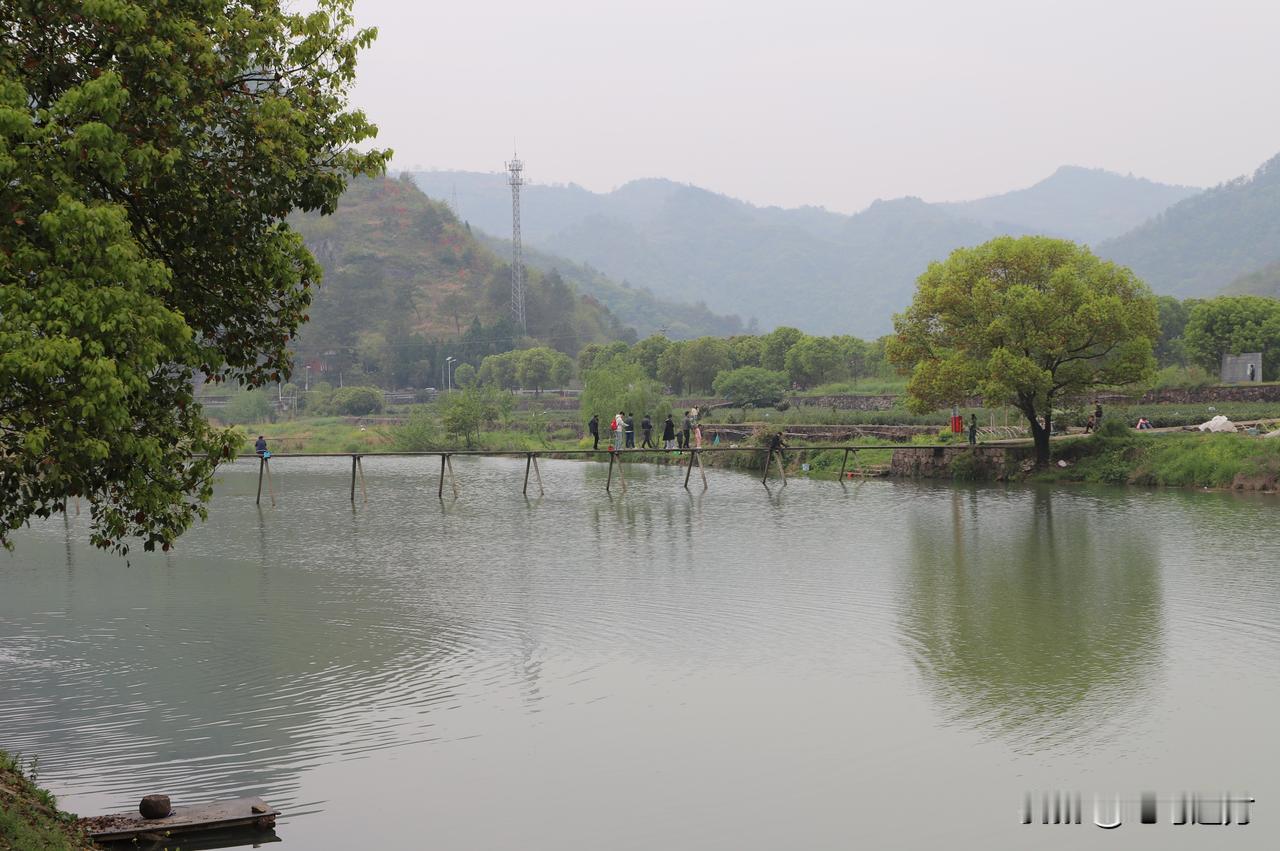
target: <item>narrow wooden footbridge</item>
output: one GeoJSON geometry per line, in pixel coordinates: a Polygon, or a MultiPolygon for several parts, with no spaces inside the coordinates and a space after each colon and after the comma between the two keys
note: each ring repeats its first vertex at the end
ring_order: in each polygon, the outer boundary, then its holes
{"type": "MultiPolygon", "coordinates": [[[[271,470],[272,463],[303,458],[349,458],[351,462],[350,500],[355,503],[358,484],[363,502],[367,502],[367,488],[363,468],[363,459],[383,457],[420,457],[439,458],[438,498],[445,499],[446,478],[455,499],[461,492],[451,459],[456,456],[522,458],[526,460],[521,494],[528,495],[531,478],[541,496],[545,494],[538,463],[539,458],[580,458],[610,464],[604,490],[611,492],[615,474],[622,493],[627,491],[625,467],[632,463],[644,463],[645,458],[676,455],[685,469],[684,487],[688,489],[695,465],[699,471],[703,489],[707,489],[708,481],[702,458],[703,453],[745,452],[767,455],[762,483],[767,484],[775,462],[777,467],[777,478],[786,486],[786,477],[783,452],[843,451],[843,457],[838,479],[844,479],[846,472],[860,472],[857,453],[866,450],[891,450],[896,447],[880,445],[841,444],[835,445],[787,447],[783,450],[740,446],[710,446],[682,449],[660,449],[468,450],[443,450],[414,452],[310,453],[268,454],[264,457],[253,454],[238,457],[259,459],[257,503],[261,504],[264,482],[271,504],[276,505],[271,470]],[[851,457],[855,465],[854,470],[848,470],[851,457]]],[[[932,445],[906,444],[912,448],[944,448],[944,444],[932,445]]]]}

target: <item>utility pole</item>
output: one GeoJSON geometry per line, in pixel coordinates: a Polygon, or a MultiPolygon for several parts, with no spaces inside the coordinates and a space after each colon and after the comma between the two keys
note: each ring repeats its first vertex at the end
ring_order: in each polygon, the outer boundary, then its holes
{"type": "Polygon", "coordinates": [[[509,182],[512,192],[512,207],[513,229],[512,233],[511,300],[513,319],[521,334],[527,336],[527,328],[525,308],[525,272],[522,253],[520,214],[520,189],[525,183],[522,173],[523,165],[517,154],[513,153],[513,159],[505,164],[509,174],[509,182]]]}

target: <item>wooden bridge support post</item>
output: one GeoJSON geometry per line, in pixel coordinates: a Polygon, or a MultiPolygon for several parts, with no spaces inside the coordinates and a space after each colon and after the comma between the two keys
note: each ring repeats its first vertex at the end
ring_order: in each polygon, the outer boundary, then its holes
{"type": "Polygon", "coordinates": [[[787,477],[786,477],[784,461],[782,452],[778,451],[776,454],[778,466],[783,486],[787,486],[787,477]]]}
{"type": "Polygon", "coordinates": [[[448,470],[450,482],[454,498],[457,499],[459,496],[459,488],[454,471],[453,470],[451,460],[451,455],[446,455],[446,465],[448,470]]]}
{"type": "Polygon", "coordinates": [[[690,455],[687,466],[686,475],[684,483],[684,487],[687,491],[692,471],[695,461],[697,450],[690,450],[690,455]]]}
{"type": "Polygon", "coordinates": [[[606,492],[610,492],[615,456],[615,452],[609,452],[609,463],[608,474],[606,484],[606,492]]]}
{"type": "Polygon", "coordinates": [[[265,457],[260,456],[260,465],[257,492],[256,502],[254,503],[260,505],[260,501],[266,460],[265,457]]]}
{"type": "Polygon", "coordinates": [[[274,495],[274,491],[272,477],[268,458],[263,458],[262,465],[265,470],[266,476],[267,487],[272,507],[276,507],[276,501],[274,495]]]}
{"type": "Polygon", "coordinates": [[[769,448],[761,484],[767,484],[768,475],[773,463],[773,450],[769,448]]]}
{"type": "Polygon", "coordinates": [[[357,455],[357,467],[359,475],[362,497],[363,502],[367,504],[367,489],[363,469],[362,456],[357,455]]]}
{"type": "Polygon", "coordinates": [[[846,466],[850,450],[845,448],[839,475],[839,479],[843,481],[845,477],[846,466]]]}
{"type": "Polygon", "coordinates": [[[700,455],[700,451],[695,450],[695,455],[705,491],[708,487],[708,485],[704,466],[700,455]]]}
{"type": "Polygon", "coordinates": [[[539,489],[539,495],[544,497],[545,493],[541,479],[540,472],[538,465],[537,455],[535,452],[532,456],[532,462],[533,470],[539,489]]]}
{"type": "Polygon", "coordinates": [[[622,492],[625,496],[627,492],[627,484],[625,478],[621,453],[615,452],[617,459],[617,466],[619,479],[621,486],[622,492]]]}
{"type": "Polygon", "coordinates": [[[354,499],[356,483],[357,469],[357,455],[352,454],[351,482],[350,487],[350,500],[354,505],[354,499]]]}
{"type": "Polygon", "coordinates": [[[524,482],[522,492],[523,495],[527,495],[528,482],[533,458],[532,453],[526,453],[526,469],[524,477],[524,482]]]}
{"type": "Polygon", "coordinates": [[[438,498],[443,500],[443,491],[446,463],[446,456],[443,452],[440,457],[441,457],[438,492],[438,498]]]}

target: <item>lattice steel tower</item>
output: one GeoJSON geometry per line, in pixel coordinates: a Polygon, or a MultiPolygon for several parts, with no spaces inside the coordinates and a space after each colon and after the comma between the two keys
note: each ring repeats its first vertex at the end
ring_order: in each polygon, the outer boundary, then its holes
{"type": "Polygon", "coordinates": [[[505,164],[509,174],[509,182],[512,192],[512,208],[513,228],[512,235],[511,302],[513,318],[521,333],[527,335],[525,304],[525,271],[522,252],[520,209],[520,190],[525,182],[522,175],[523,165],[517,154],[513,154],[513,159],[505,164]]]}

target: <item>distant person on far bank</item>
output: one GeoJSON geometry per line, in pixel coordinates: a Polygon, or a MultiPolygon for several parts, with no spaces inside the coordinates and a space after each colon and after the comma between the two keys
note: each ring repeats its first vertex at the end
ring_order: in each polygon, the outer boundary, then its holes
{"type": "Polygon", "coordinates": [[[663,448],[667,450],[671,450],[675,448],[676,442],[676,437],[675,428],[672,415],[668,414],[664,420],[662,437],[663,441],[663,448]]]}
{"type": "Polygon", "coordinates": [[[1096,430],[1100,426],[1103,418],[1103,411],[1101,403],[1095,399],[1094,422],[1094,426],[1096,430]]]}
{"type": "Polygon", "coordinates": [[[268,452],[267,441],[263,435],[258,435],[258,436],[255,442],[255,453],[260,457],[267,457],[268,452]]]}
{"type": "Polygon", "coordinates": [[[593,441],[593,450],[598,450],[599,432],[599,417],[594,413],[588,423],[588,429],[593,441]]]}
{"type": "Polygon", "coordinates": [[[1095,430],[1096,426],[1096,418],[1094,414],[1090,414],[1085,424],[1084,433],[1088,434],[1095,430]]]}
{"type": "Polygon", "coordinates": [[[1255,379],[1255,366],[1251,361],[1248,365],[1247,370],[1248,381],[1252,383],[1255,379]]]}
{"type": "Polygon", "coordinates": [[[971,413],[968,432],[968,441],[970,445],[976,445],[977,425],[976,414],[971,413]]]}

